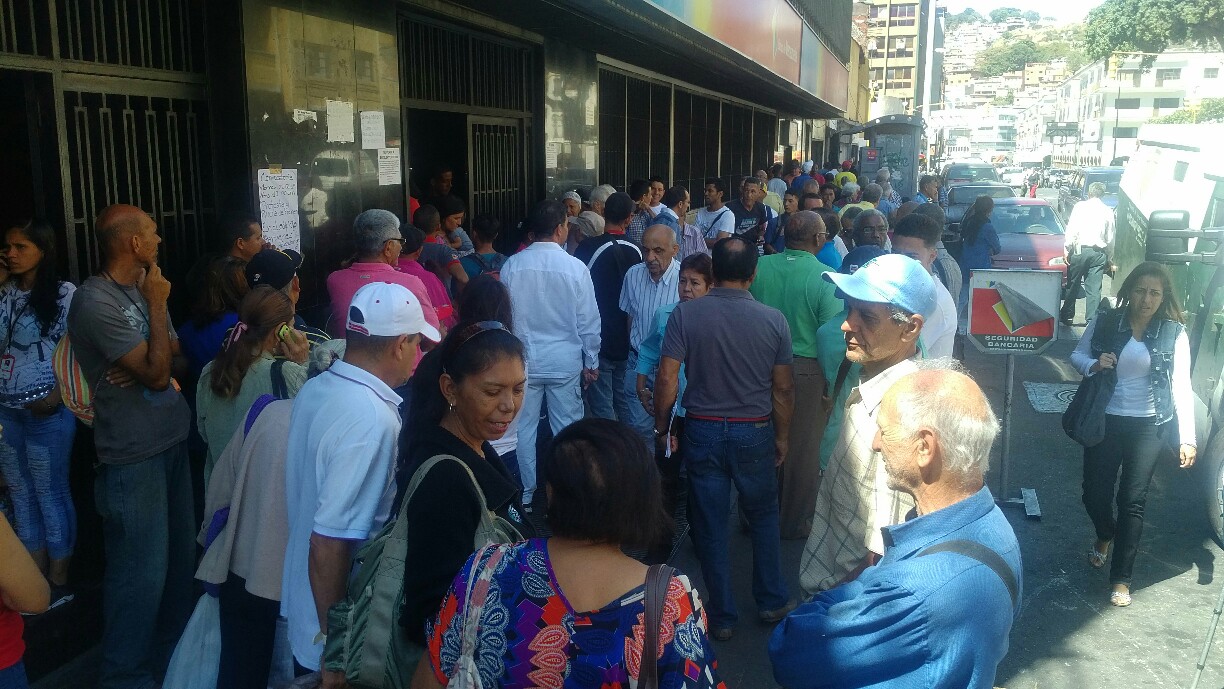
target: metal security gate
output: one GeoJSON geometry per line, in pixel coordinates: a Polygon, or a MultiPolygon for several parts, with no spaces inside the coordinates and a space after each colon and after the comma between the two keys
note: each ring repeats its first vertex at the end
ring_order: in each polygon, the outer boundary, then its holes
{"type": "Polygon", "coordinates": [[[468,165],[470,181],[470,193],[473,215],[486,213],[503,220],[512,222],[525,217],[528,209],[527,181],[528,175],[524,152],[523,128],[517,119],[468,116],[468,165]]]}
{"type": "Polygon", "coordinates": [[[158,224],[163,238],[162,265],[169,276],[185,276],[192,263],[209,248],[208,229],[212,214],[212,183],[206,102],[202,100],[80,91],[63,92],[69,176],[68,230],[73,270],[88,274],[101,260],[93,228],[93,220],[101,209],[115,203],[128,203],[144,209],[158,224]]]}
{"type": "Polygon", "coordinates": [[[440,165],[451,166],[455,181],[452,193],[468,200],[470,215],[488,213],[500,220],[509,229],[525,216],[538,184],[533,155],[533,112],[536,108],[538,86],[537,47],[415,13],[400,16],[401,90],[408,164],[416,183],[425,191],[430,170],[440,165]]]}
{"type": "Polygon", "coordinates": [[[42,175],[47,170],[30,170],[35,179],[60,179],[60,187],[41,190],[63,208],[65,259],[63,269],[77,283],[97,269],[99,255],[93,233],[93,221],[99,210],[112,203],[129,203],[144,209],[160,226],[164,239],[162,265],[172,281],[181,280],[191,262],[207,247],[215,197],[205,75],[203,3],[196,0],[0,0],[0,69],[49,75],[53,106],[41,126],[54,127],[58,151],[58,175],[42,175]]]}

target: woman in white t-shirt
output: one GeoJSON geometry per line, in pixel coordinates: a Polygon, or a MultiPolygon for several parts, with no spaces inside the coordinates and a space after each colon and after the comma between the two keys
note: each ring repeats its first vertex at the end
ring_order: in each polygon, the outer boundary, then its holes
{"type": "Polygon", "coordinates": [[[66,588],[69,562],[75,545],[77,522],[68,482],[69,461],[75,432],[75,418],[62,403],[52,366],[53,352],[66,331],[67,314],[75,288],[71,283],[58,280],[55,231],[48,223],[37,221],[8,229],[5,235],[6,255],[11,277],[0,286],[0,339],[4,343],[0,359],[0,469],[10,486],[17,534],[52,585],[52,607],[72,599],[66,588]]]}
{"type": "Polygon", "coordinates": [[[1083,502],[1096,530],[1096,540],[1087,557],[1092,568],[1102,568],[1113,550],[1110,572],[1111,604],[1122,608],[1131,604],[1130,586],[1132,570],[1142,532],[1146,495],[1158,461],[1171,456],[1171,447],[1177,447],[1182,469],[1194,465],[1196,449],[1193,397],[1190,380],[1190,349],[1181,311],[1165,268],[1151,261],[1137,266],[1120,286],[1118,309],[1100,311],[1086,329],[1070,360],[1084,377],[1109,369],[1116,371],[1117,384],[1106,408],[1105,440],[1084,450],[1083,502]],[[1114,483],[1118,483],[1115,517],[1114,483]]]}

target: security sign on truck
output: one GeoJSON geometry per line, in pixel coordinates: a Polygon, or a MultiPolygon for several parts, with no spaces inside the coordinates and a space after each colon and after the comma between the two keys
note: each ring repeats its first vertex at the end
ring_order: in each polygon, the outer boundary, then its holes
{"type": "Polygon", "coordinates": [[[969,336],[979,350],[986,353],[1031,355],[1043,352],[1056,339],[1062,286],[1062,273],[1058,271],[1030,270],[974,270],[970,276],[969,323],[969,336]]]}

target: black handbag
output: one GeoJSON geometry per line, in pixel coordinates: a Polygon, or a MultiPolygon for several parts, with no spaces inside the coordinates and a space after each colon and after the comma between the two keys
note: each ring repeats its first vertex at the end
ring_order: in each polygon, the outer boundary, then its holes
{"type": "Polygon", "coordinates": [[[1062,418],[1062,425],[1065,432],[1071,439],[1085,447],[1092,447],[1102,442],[1105,436],[1105,411],[1114,391],[1117,380],[1117,374],[1115,368],[1108,368],[1083,379],[1062,418]]]}
{"type": "MultiPolygon", "coordinates": [[[[1117,381],[1116,365],[1083,378],[1070,404],[1062,417],[1062,425],[1065,433],[1074,441],[1087,448],[1100,444],[1105,439],[1105,411],[1115,389],[1117,381]]],[[[1094,333],[1092,348],[1095,352],[1112,352],[1117,356],[1121,349],[1109,346],[1098,346],[1117,327],[1114,318],[1098,318],[1098,328],[1094,333]]]]}

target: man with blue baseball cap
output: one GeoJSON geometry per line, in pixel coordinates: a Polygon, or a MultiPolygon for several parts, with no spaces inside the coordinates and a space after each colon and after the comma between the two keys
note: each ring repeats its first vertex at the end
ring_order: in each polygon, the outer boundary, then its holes
{"type": "Polygon", "coordinates": [[[855,578],[884,551],[880,527],[899,523],[913,506],[912,497],[888,488],[883,468],[871,445],[878,429],[876,418],[883,396],[894,382],[917,369],[918,340],[925,321],[937,308],[937,284],[920,262],[899,254],[886,254],[869,259],[851,274],[827,272],[823,277],[835,285],[847,304],[847,314],[841,328],[846,340],[846,359],[862,368],[857,384],[847,397],[843,424],[820,486],[810,532],[801,563],[800,583],[809,596],[855,578]]]}

